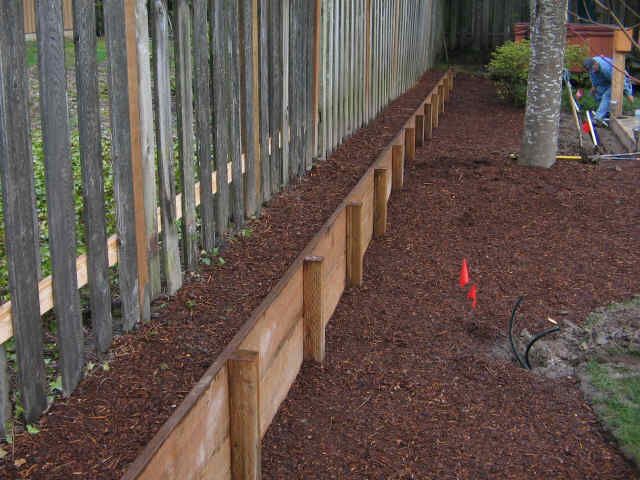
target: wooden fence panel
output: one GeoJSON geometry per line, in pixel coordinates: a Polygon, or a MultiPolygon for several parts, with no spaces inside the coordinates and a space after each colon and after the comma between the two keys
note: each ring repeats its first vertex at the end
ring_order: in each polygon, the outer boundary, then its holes
{"type": "MultiPolygon", "coordinates": [[[[47,406],[42,331],[39,306],[38,284],[39,258],[37,251],[38,234],[35,220],[33,166],[31,159],[31,144],[29,132],[28,81],[26,69],[22,3],[11,0],[1,0],[0,5],[0,17],[16,19],[0,28],[0,164],[1,168],[5,237],[12,240],[5,243],[10,293],[12,301],[12,320],[16,341],[18,377],[25,418],[29,422],[36,420],[47,406]]],[[[5,406],[0,414],[6,415],[7,396],[0,399],[5,406]]],[[[0,372],[5,378],[7,372],[0,372]]]]}
{"type": "Polygon", "coordinates": [[[159,192],[162,229],[162,261],[166,284],[167,293],[173,295],[182,285],[182,279],[178,238],[175,189],[173,173],[173,137],[171,125],[169,54],[168,13],[162,0],[154,0],[153,7],[155,80],[156,130],[158,161],[159,192]]]}
{"type": "Polygon", "coordinates": [[[79,137],[83,179],[85,239],[87,246],[88,265],[91,276],[89,284],[91,317],[98,352],[105,353],[112,342],[111,296],[109,282],[106,226],[104,204],[104,191],[100,120],[99,116],[98,77],[96,49],[95,4],[94,0],[75,0],[74,5],[76,75],[79,137]]]}
{"type": "Polygon", "coordinates": [[[180,179],[182,198],[182,257],[184,266],[187,271],[193,271],[197,266],[199,255],[196,212],[195,189],[195,175],[196,171],[193,144],[194,131],[193,126],[193,79],[191,12],[188,0],[176,0],[175,5],[176,10],[174,15],[176,26],[174,38],[175,42],[176,61],[177,123],[178,130],[180,179]]]}
{"type": "Polygon", "coordinates": [[[61,5],[57,2],[36,1],[41,114],[47,187],[47,210],[49,237],[57,327],[57,335],[64,394],[68,395],[74,390],[81,377],[83,364],[84,344],[76,271],[75,232],[76,221],[73,199],[73,176],[71,165],[69,114],[68,115],[62,13],[61,5]]]}
{"type": "Polygon", "coordinates": [[[272,73],[270,71],[271,67],[269,61],[271,57],[269,44],[270,40],[270,16],[271,0],[260,0],[260,6],[259,16],[260,42],[259,52],[260,62],[259,74],[260,84],[260,175],[262,191],[262,201],[268,201],[271,197],[271,190],[272,186],[271,173],[271,163],[272,145],[273,139],[271,135],[270,116],[270,107],[271,103],[270,98],[271,91],[270,86],[270,81],[272,73]]]}
{"type": "Polygon", "coordinates": [[[229,65],[230,82],[228,84],[228,91],[230,98],[229,134],[230,142],[230,151],[232,167],[232,185],[233,191],[232,200],[232,209],[234,226],[237,230],[243,226],[245,218],[244,197],[244,182],[242,165],[241,112],[241,95],[240,40],[239,9],[237,0],[231,0],[225,7],[229,29],[230,48],[229,65]]]}
{"type": "Polygon", "coordinates": [[[269,9],[269,40],[268,44],[269,54],[269,109],[270,115],[269,120],[271,143],[271,194],[276,193],[280,191],[282,184],[282,146],[284,139],[283,130],[283,114],[282,110],[283,100],[283,64],[282,51],[283,37],[282,24],[283,0],[270,0],[269,9]]]}

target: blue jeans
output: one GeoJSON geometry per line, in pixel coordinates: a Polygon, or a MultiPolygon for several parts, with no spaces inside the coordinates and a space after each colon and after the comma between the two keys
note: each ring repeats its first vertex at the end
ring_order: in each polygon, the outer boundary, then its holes
{"type": "Polygon", "coordinates": [[[596,120],[604,120],[608,116],[610,107],[611,95],[611,86],[606,87],[604,86],[596,87],[595,96],[594,94],[595,99],[599,104],[595,117],[596,120]]]}

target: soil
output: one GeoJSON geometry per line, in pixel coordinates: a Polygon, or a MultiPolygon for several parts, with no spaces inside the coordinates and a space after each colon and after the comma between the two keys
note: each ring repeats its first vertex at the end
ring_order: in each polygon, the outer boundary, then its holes
{"type": "Polygon", "coordinates": [[[562,162],[547,170],[519,167],[508,156],[519,149],[523,112],[498,102],[490,82],[459,74],[453,98],[432,141],[418,151],[416,162],[407,166],[405,189],[390,198],[388,235],[372,243],[365,257],[365,286],[346,292],[327,328],[327,358],[323,367],[306,363],[263,441],[263,478],[510,479],[633,479],[639,474],[610,441],[581,392],[575,375],[553,380],[522,369],[513,360],[495,355],[496,346],[504,342],[509,316],[517,296],[526,295],[520,313],[522,326],[533,332],[549,327],[548,316],[581,325],[595,307],[630,298],[638,291],[637,268],[640,257],[639,195],[640,166],[632,162],[613,166],[562,162]],[[472,283],[478,286],[478,307],[473,311],[465,289],[458,287],[458,274],[463,257],[469,261],[472,283]]]}
{"type": "MultiPolygon", "coordinates": [[[[610,128],[597,128],[597,132],[599,136],[600,147],[597,151],[593,145],[590,135],[583,132],[581,134],[584,150],[587,155],[602,154],[627,153],[628,152],[610,128]]],[[[580,144],[577,129],[574,118],[571,113],[562,112],[560,121],[559,140],[559,154],[564,155],[580,155],[580,144]]]]}
{"type": "Polygon", "coordinates": [[[442,72],[429,72],[409,91],[391,104],[366,128],[358,131],[326,160],[318,163],[308,175],[271,200],[263,209],[260,219],[251,222],[243,236],[230,239],[219,254],[224,260],[191,275],[175,297],[158,299],[154,304],[154,318],[134,334],[118,337],[114,342],[107,368],[95,367],[80,384],[70,398],[56,402],[36,426],[41,432],[32,436],[20,428],[15,431],[13,445],[0,445],[8,453],[0,462],[0,478],[65,479],[75,478],[92,479],[118,478],[153,436],[286,270],[291,263],[383,149],[392,139],[441,76],[442,72]]]}

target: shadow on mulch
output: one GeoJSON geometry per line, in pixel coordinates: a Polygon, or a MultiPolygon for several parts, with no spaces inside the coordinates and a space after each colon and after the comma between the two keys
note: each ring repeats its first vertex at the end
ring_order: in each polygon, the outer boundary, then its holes
{"type": "Polygon", "coordinates": [[[418,151],[416,163],[407,166],[405,189],[391,197],[388,235],[372,243],[365,258],[365,285],[344,295],[327,329],[327,361],[323,368],[306,364],[263,441],[263,477],[278,479],[384,478],[389,479],[632,479],[639,474],[607,439],[595,415],[582,396],[576,379],[551,380],[528,372],[493,354],[496,344],[503,343],[510,311],[518,295],[526,295],[520,322],[534,332],[547,327],[546,317],[565,318],[579,325],[595,307],[627,298],[638,292],[637,267],[639,261],[640,168],[632,163],[619,168],[562,162],[548,170],[517,167],[507,155],[518,150],[521,136],[522,112],[497,102],[490,82],[460,74],[452,100],[432,141],[418,151]],[[478,285],[478,308],[472,315],[465,291],[456,285],[462,257],[470,262],[472,282],[478,285]]]}
{"type": "Polygon", "coordinates": [[[366,128],[358,131],[327,160],[317,164],[308,175],[269,202],[259,220],[250,223],[251,234],[231,241],[220,251],[225,265],[206,267],[186,280],[185,286],[173,298],[157,300],[154,305],[154,319],[134,334],[117,338],[112,346],[108,372],[96,367],[69,399],[57,401],[37,426],[41,432],[34,436],[23,432],[14,435],[14,445],[1,445],[8,454],[0,463],[0,478],[63,479],[102,479],[119,478],[142,449],[147,444],[273,286],[382,150],[388,144],[442,75],[442,72],[427,72],[417,85],[391,104],[366,128]],[[17,459],[21,464],[18,469],[13,464],[17,459]]]}

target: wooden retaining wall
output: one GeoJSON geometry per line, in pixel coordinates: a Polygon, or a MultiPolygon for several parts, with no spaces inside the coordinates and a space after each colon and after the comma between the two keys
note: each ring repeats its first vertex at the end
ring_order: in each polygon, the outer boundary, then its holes
{"type": "Polygon", "coordinates": [[[448,71],[407,121],[402,129],[372,165],[290,267],[281,279],[127,471],[122,479],[260,479],[260,443],[294,381],[305,358],[321,362],[324,356],[324,331],[346,287],[361,284],[364,252],[374,236],[384,234],[387,203],[392,191],[401,187],[404,173],[404,161],[414,160],[416,146],[422,145],[435,125],[453,88],[454,73],[448,71]]]}

